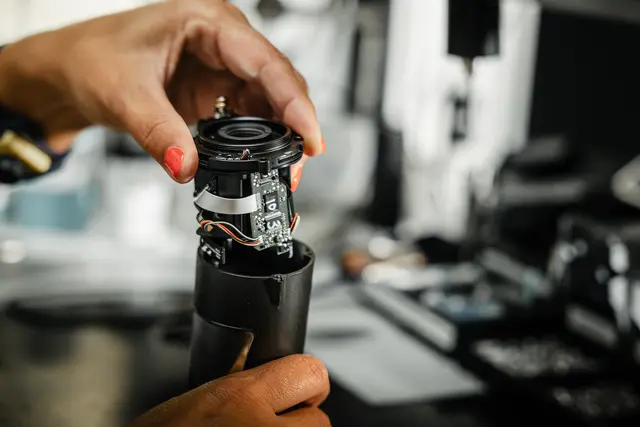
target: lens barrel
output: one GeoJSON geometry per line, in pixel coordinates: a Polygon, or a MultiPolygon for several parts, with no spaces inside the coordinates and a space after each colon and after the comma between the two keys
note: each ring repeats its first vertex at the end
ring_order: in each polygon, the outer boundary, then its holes
{"type": "Polygon", "coordinates": [[[201,231],[202,245],[212,262],[225,263],[227,252],[237,245],[250,246],[258,250],[274,249],[280,254],[290,253],[292,249],[292,233],[296,219],[292,196],[290,166],[299,161],[303,154],[303,142],[301,137],[281,123],[250,117],[227,116],[222,118],[204,120],[199,123],[195,141],[199,156],[199,167],[195,177],[195,202],[199,212],[198,220],[203,226],[201,231]]]}
{"type": "Polygon", "coordinates": [[[300,353],[304,350],[306,327],[315,257],[310,248],[292,238],[299,219],[293,203],[290,167],[301,159],[303,154],[303,139],[284,124],[258,118],[233,116],[218,105],[215,117],[201,121],[194,139],[199,155],[199,166],[195,178],[195,203],[198,213],[200,243],[197,256],[194,302],[195,310],[191,343],[190,386],[196,387],[210,380],[291,354],[300,353]]]}
{"type": "Polygon", "coordinates": [[[279,256],[275,259],[264,259],[267,253],[254,251],[246,254],[253,257],[240,264],[215,267],[202,256],[198,255],[196,271],[195,309],[191,348],[190,385],[194,387],[236,371],[254,367],[291,354],[303,353],[304,348],[313,270],[315,257],[310,248],[296,241],[293,246],[293,258],[279,256]]]}

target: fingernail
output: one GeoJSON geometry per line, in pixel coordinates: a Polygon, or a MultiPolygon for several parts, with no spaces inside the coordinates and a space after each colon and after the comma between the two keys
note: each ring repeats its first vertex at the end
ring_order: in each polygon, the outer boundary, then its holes
{"type": "Polygon", "coordinates": [[[178,176],[182,165],[184,154],[183,150],[178,147],[171,147],[166,150],[164,161],[167,168],[168,168],[171,173],[175,180],[178,176]]]}
{"type": "Polygon", "coordinates": [[[302,166],[297,165],[293,165],[292,168],[291,189],[292,193],[296,191],[300,182],[302,174],[302,166]]]}
{"type": "Polygon", "coordinates": [[[324,138],[322,138],[321,150],[321,154],[325,153],[326,149],[326,143],[324,138]]]}

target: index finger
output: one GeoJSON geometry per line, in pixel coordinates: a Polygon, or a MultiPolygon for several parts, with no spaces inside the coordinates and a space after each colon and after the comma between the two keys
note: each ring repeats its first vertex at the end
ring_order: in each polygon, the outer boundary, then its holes
{"type": "Polygon", "coordinates": [[[215,68],[222,64],[235,75],[246,82],[257,82],[262,88],[269,102],[281,120],[302,136],[305,142],[305,153],[311,156],[322,154],[324,147],[320,127],[313,104],[308,95],[306,85],[288,59],[260,34],[248,24],[234,19],[224,23],[218,23],[216,31],[212,26],[200,29],[193,51],[203,62],[215,68]]]}
{"type": "Polygon", "coordinates": [[[301,404],[306,406],[315,407],[319,406],[328,396],[330,387],[328,373],[324,365],[317,359],[308,355],[292,355],[234,375],[253,378],[257,381],[252,383],[252,392],[266,401],[272,408],[276,414],[301,404]]]}

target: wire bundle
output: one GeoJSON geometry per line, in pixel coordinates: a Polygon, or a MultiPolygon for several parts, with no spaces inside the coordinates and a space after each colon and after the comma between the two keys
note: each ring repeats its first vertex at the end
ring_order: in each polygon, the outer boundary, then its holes
{"type": "MultiPolygon", "coordinates": [[[[201,220],[200,225],[205,231],[210,232],[216,227],[221,230],[235,241],[246,246],[257,246],[263,243],[261,238],[253,238],[246,235],[234,225],[225,221],[201,220]]],[[[291,234],[293,234],[299,225],[300,220],[300,216],[297,212],[293,218],[290,226],[291,234]]]]}
{"type": "Polygon", "coordinates": [[[212,231],[213,227],[217,227],[230,237],[235,241],[243,245],[248,246],[256,246],[261,244],[263,240],[254,238],[247,236],[243,233],[235,226],[229,222],[221,221],[204,220],[200,222],[200,226],[209,232],[212,231]]]}
{"type": "Polygon", "coordinates": [[[293,217],[292,222],[290,228],[292,234],[295,232],[299,224],[300,220],[300,216],[297,212],[293,217]]]}

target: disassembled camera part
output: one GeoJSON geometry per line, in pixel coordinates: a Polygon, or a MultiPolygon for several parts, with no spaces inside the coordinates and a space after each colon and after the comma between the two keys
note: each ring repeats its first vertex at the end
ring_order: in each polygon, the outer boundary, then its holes
{"type": "Polygon", "coordinates": [[[303,353],[315,257],[312,250],[303,243],[293,239],[293,234],[301,219],[294,209],[290,167],[303,157],[303,139],[282,123],[257,118],[237,116],[228,110],[226,100],[220,97],[216,102],[213,117],[199,122],[195,142],[199,155],[199,163],[195,178],[195,204],[198,214],[200,240],[197,259],[193,303],[195,311],[191,337],[189,383],[192,388],[239,370],[252,368],[288,355],[303,353]]]}
{"type": "Polygon", "coordinates": [[[213,118],[218,119],[230,116],[232,115],[227,109],[226,98],[222,96],[221,96],[216,99],[216,102],[214,106],[214,113],[213,118]]]}
{"type": "Polygon", "coordinates": [[[292,236],[300,221],[300,216],[295,212],[292,195],[290,166],[299,161],[303,154],[303,139],[282,123],[257,118],[236,116],[227,109],[226,100],[221,96],[216,102],[214,117],[199,122],[195,141],[199,156],[199,166],[195,178],[195,204],[198,210],[199,234],[201,238],[200,249],[211,261],[224,264],[227,252],[233,249],[234,243],[260,250],[274,249],[278,255],[291,254],[293,242],[292,236]]]}

